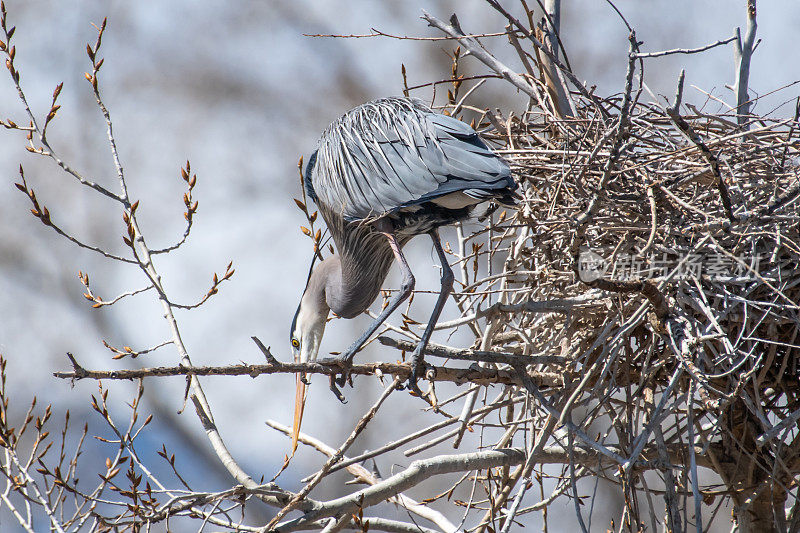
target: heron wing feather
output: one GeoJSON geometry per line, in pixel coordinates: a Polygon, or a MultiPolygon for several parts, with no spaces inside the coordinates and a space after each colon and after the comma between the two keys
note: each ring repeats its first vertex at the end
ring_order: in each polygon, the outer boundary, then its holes
{"type": "Polygon", "coordinates": [[[316,160],[310,176],[315,194],[327,207],[339,213],[347,220],[358,220],[376,217],[459,190],[477,199],[491,198],[498,190],[515,188],[508,165],[487,147],[472,128],[455,118],[435,113],[420,101],[406,98],[387,98],[367,103],[352,110],[330,125],[320,140],[316,160]]]}

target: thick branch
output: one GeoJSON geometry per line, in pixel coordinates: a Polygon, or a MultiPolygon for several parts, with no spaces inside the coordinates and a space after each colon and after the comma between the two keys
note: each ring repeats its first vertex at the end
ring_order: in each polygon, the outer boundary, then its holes
{"type": "MultiPolygon", "coordinates": [[[[561,356],[525,356],[506,353],[466,349],[457,349],[433,343],[429,343],[425,350],[425,354],[443,358],[513,365],[517,364],[566,364],[567,360],[561,356]]],[[[418,346],[415,342],[382,336],[377,338],[381,344],[405,351],[412,351],[418,346]]]]}
{"type": "Polygon", "coordinates": [[[564,65],[553,52],[547,47],[530,31],[526,28],[514,17],[507,11],[503,7],[497,0],[486,0],[492,7],[505,16],[510,23],[515,26],[554,64],[573,85],[582,96],[595,104],[602,114],[604,119],[608,117],[608,113],[597,98],[588,91],[584,85],[572,72],[569,67],[564,65]]]}
{"type": "Polygon", "coordinates": [[[341,498],[322,503],[320,507],[298,518],[279,525],[273,531],[277,533],[292,531],[323,517],[332,516],[356,511],[360,508],[366,508],[381,502],[415,486],[429,478],[436,475],[507,466],[522,463],[525,459],[525,452],[520,449],[502,449],[480,452],[447,456],[438,456],[430,459],[414,461],[407,469],[387,479],[383,482],[361,490],[341,498]]]}
{"type": "Polygon", "coordinates": [[[702,47],[687,49],[689,48],[682,48],[652,52],[637,52],[633,54],[636,58],[653,58],[676,54],[691,54],[700,53],[719,46],[727,44],[737,39],[737,35],[734,35],[726,39],[720,40],[702,47]]]}
{"type": "Polygon", "coordinates": [[[451,19],[451,23],[448,24],[430,15],[423,10],[423,18],[432,26],[457,39],[460,44],[472,55],[488,66],[491,69],[513,84],[516,87],[535,99],[537,94],[534,88],[521,76],[499,61],[484,49],[480,45],[475,39],[464,34],[458,25],[458,22],[454,14],[451,19]]]}
{"type": "MultiPolygon", "coordinates": [[[[565,83],[561,77],[560,72],[548,55],[541,53],[541,49],[537,48],[535,49],[538,58],[540,67],[544,77],[547,88],[553,102],[556,113],[559,119],[570,118],[575,117],[575,112],[568,97],[568,91],[565,83]]],[[[558,48],[550,46],[554,56],[558,48]]],[[[553,38],[546,38],[544,39],[552,42],[553,38]]]]}
{"type": "Polygon", "coordinates": [[[680,115],[679,108],[681,103],[685,71],[681,71],[676,94],[676,100],[674,105],[666,108],[665,111],[673,122],[683,135],[699,149],[703,157],[708,163],[715,178],[715,180],[723,207],[729,220],[734,221],[735,219],[733,212],[729,193],[722,177],[718,158],[709,148],[703,140],[685,119],[680,115]]]}
{"type": "Polygon", "coordinates": [[[335,452],[330,455],[328,460],[307,485],[293,497],[291,501],[284,506],[270,522],[267,527],[269,529],[280,521],[286,514],[295,509],[322,479],[336,462],[340,461],[345,456],[343,455],[372,419],[379,408],[392,392],[396,391],[400,383],[400,379],[396,378],[384,392],[372,407],[359,421],[347,439],[335,452]]]}
{"type": "MultiPolygon", "coordinates": [[[[153,367],[137,369],[109,370],[91,370],[83,368],[72,358],[73,372],[54,372],[54,376],[62,379],[129,380],[148,377],[234,375],[246,375],[254,378],[263,374],[289,374],[298,373],[331,375],[341,373],[341,367],[334,362],[326,363],[313,362],[308,363],[254,364],[243,364],[224,366],[198,366],[188,367],[181,365],[169,367],[153,367]]],[[[433,367],[434,381],[454,382],[458,384],[467,383],[521,385],[515,372],[476,367],[467,369],[444,367],[433,367]]],[[[410,364],[387,363],[371,363],[353,366],[349,373],[356,375],[390,375],[407,379],[411,371],[410,364]]],[[[556,387],[563,385],[563,378],[559,373],[545,372],[529,372],[530,378],[540,386],[556,387]]]]}
{"type": "MultiPolygon", "coordinates": [[[[459,529],[443,515],[437,511],[428,507],[401,493],[395,497],[388,500],[399,505],[411,512],[434,523],[443,531],[449,533],[454,533],[459,529]]],[[[346,468],[357,480],[372,485],[380,483],[379,479],[362,465],[353,463],[347,457],[343,456],[341,461],[337,463],[337,467],[350,463],[346,468]]],[[[298,436],[298,441],[312,447],[331,458],[337,451],[320,440],[301,432],[298,436]]],[[[290,436],[292,428],[267,419],[267,425],[290,436]]],[[[330,473],[335,469],[331,468],[328,473],[330,473]]]]}
{"type": "Polygon", "coordinates": [[[747,129],[747,116],[749,115],[751,102],[748,96],[748,87],[751,59],[754,48],[757,25],[756,20],[756,0],[747,0],[747,22],[745,36],[742,41],[739,28],[736,29],[736,42],[735,51],[736,69],[735,92],[737,96],[737,123],[745,129],[747,129]]]}
{"type": "MultiPolygon", "coordinates": [[[[272,532],[283,533],[301,529],[306,525],[321,518],[352,512],[378,504],[411,488],[436,475],[518,465],[526,461],[525,451],[520,448],[506,448],[502,449],[455,455],[444,455],[412,462],[407,469],[386,479],[382,482],[337,499],[319,503],[315,509],[298,518],[279,524],[272,532]]],[[[576,448],[572,453],[560,446],[555,446],[544,449],[532,459],[539,464],[569,464],[571,454],[574,462],[590,467],[599,465],[601,458],[597,452],[576,448]]],[[[645,469],[662,468],[662,465],[650,461],[658,459],[658,450],[654,447],[648,447],[642,454],[642,460],[638,466],[645,469]]],[[[686,461],[686,447],[682,445],[667,446],[669,461],[674,465],[683,465],[686,461]]],[[[703,451],[699,446],[695,451],[697,455],[698,465],[709,468],[713,467],[703,451]]]]}
{"type": "Polygon", "coordinates": [[[491,318],[500,313],[512,314],[517,313],[568,313],[577,307],[600,305],[606,300],[606,296],[596,290],[570,298],[562,298],[542,300],[528,300],[520,303],[512,304],[498,302],[484,309],[479,309],[473,313],[447,322],[439,322],[435,329],[448,329],[472,322],[485,317],[491,318]]]}

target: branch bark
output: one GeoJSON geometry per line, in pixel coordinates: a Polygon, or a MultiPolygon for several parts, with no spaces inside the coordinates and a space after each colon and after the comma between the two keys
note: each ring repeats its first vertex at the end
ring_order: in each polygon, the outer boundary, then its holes
{"type": "Polygon", "coordinates": [[[530,96],[536,98],[537,96],[535,89],[521,76],[502,63],[489,53],[473,38],[464,34],[459,25],[458,20],[454,14],[451,18],[450,25],[432,16],[423,10],[423,14],[422,18],[428,22],[430,26],[435,27],[454,38],[467,50],[475,57],[485,64],[491,69],[518,88],[530,96]]]}
{"type": "Polygon", "coordinates": [[[748,96],[748,88],[751,58],[754,48],[757,25],[756,20],[756,0],[747,0],[747,21],[744,39],[741,38],[740,29],[736,28],[736,44],[734,51],[736,66],[736,78],[734,88],[737,98],[737,122],[744,130],[748,129],[747,118],[750,113],[751,102],[748,96]]]}
{"type": "MultiPolygon", "coordinates": [[[[307,363],[252,364],[243,364],[224,366],[180,366],[114,370],[91,370],[83,368],[73,359],[73,372],[54,372],[54,376],[61,379],[130,380],[148,377],[232,375],[246,375],[253,378],[266,374],[293,374],[298,373],[331,375],[341,373],[341,368],[336,362],[326,363],[315,362],[307,363]]],[[[519,379],[513,371],[474,367],[468,368],[432,367],[433,380],[451,382],[461,384],[466,382],[488,384],[521,385],[519,379]]],[[[390,375],[407,379],[411,371],[410,363],[369,363],[353,366],[349,373],[356,375],[390,375]]],[[[530,372],[529,376],[537,385],[555,387],[563,385],[563,377],[557,372],[530,372]]]]}
{"type": "MultiPolygon", "coordinates": [[[[324,502],[318,502],[316,507],[300,517],[279,524],[270,532],[283,533],[302,529],[309,524],[326,517],[335,516],[363,509],[380,503],[401,493],[437,475],[501,467],[508,467],[522,464],[528,459],[522,447],[493,450],[462,454],[437,456],[429,459],[415,461],[406,469],[377,484],[339,498],[324,502]]],[[[595,451],[578,448],[571,452],[560,446],[544,448],[529,459],[538,464],[569,464],[571,454],[573,460],[585,467],[599,466],[602,456],[595,451]]],[[[662,469],[658,448],[650,446],[644,451],[638,469],[662,469]]],[[[686,446],[680,445],[665,446],[669,462],[673,465],[686,465],[686,446]]],[[[698,465],[709,468],[713,467],[701,448],[696,448],[698,465]]]]}
{"type": "MultiPolygon", "coordinates": [[[[564,365],[568,362],[566,358],[559,356],[526,356],[507,353],[486,351],[487,350],[457,349],[429,342],[424,354],[437,357],[478,362],[514,365],[525,364],[547,364],[564,365]]],[[[418,343],[382,336],[377,339],[381,344],[405,351],[413,351],[418,343]]]]}
{"type": "Polygon", "coordinates": [[[545,18],[543,43],[548,47],[552,55],[542,53],[540,47],[535,49],[541,65],[548,89],[556,108],[556,112],[560,118],[571,118],[575,116],[575,111],[569,98],[566,84],[560,73],[554,61],[558,61],[560,18],[560,0],[545,0],[545,18]]]}
{"type": "MultiPolygon", "coordinates": [[[[459,529],[443,515],[437,511],[426,506],[403,494],[399,494],[389,500],[401,506],[411,512],[434,523],[445,533],[454,533],[459,529]]],[[[361,465],[351,463],[345,468],[359,481],[372,485],[380,483],[378,478],[361,465]]],[[[299,433],[298,441],[314,448],[331,458],[337,451],[325,443],[304,433],[299,433]]],[[[267,425],[289,436],[291,435],[291,428],[267,419],[267,425]]],[[[341,461],[337,463],[336,467],[352,461],[343,455],[341,461]]],[[[333,472],[332,467],[328,473],[333,472]]]]}

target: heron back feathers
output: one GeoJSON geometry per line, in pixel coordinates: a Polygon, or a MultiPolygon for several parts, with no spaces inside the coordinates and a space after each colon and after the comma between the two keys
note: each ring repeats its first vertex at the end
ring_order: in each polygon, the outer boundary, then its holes
{"type": "Polygon", "coordinates": [[[478,202],[499,197],[508,201],[516,187],[507,164],[489,149],[472,128],[457,119],[434,112],[419,100],[393,97],[369,102],[350,111],[332,123],[323,133],[317,150],[309,160],[304,179],[307,192],[318,205],[324,205],[347,221],[372,219],[458,192],[478,202]]]}

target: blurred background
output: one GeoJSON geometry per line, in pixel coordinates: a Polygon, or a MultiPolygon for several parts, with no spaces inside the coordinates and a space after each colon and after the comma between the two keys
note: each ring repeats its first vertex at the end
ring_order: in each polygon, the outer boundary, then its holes
{"type": "MultiPolygon", "coordinates": [[[[159,256],[157,265],[175,302],[196,302],[209,289],[211,276],[232,260],[237,274],[199,310],[178,312],[182,333],[195,365],[263,361],[250,336],[257,335],[279,359],[289,360],[288,328],[304,286],[311,254],[310,241],[298,229],[305,219],[291,199],[300,195],[297,160],[313,152],[319,133],[341,113],[370,99],[402,93],[401,63],[406,66],[409,86],[449,78],[451,42],[376,38],[338,39],[307,37],[302,34],[366,34],[372,27],[394,35],[439,36],[420,19],[421,8],[444,20],[456,11],[466,33],[502,32],[506,22],[481,0],[396,2],[295,0],[250,2],[131,2],[8,0],[9,25],[16,25],[16,62],[33,111],[43,118],[55,86],[64,81],[59,115],[49,127],[48,138],[61,157],[85,175],[116,191],[117,182],[105,135],[105,126],[83,74],[90,69],[84,46],[97,37],[91,24],[109,20],[100,55],[106,59],[100,74],[101,91],[114,121],[116,139],[132,198],[140,200],[139,219],[150,247],[159,248],[178,241],[184,229],[180,168],[188,158],[199,180],[193,195],[200,205],[190,239],[178,252],[159,256]]],[[[75,247],[30,216],[27,199],[13,188],[22,162],[29,183],[56,222],[84,240],[125,255],[124,226],[118,206],[81,187],[48,160],[26,153],[24,135],[3,130],[0,138],[0,304],[0,352],[8,360],[9,392],[22,413],[33,396],[101,427],[89,412],[87,399],[98,385],[89,381],[72,384],[52,378],[52,372],[70,367],[64,353],[71,352],[87,368],[109,369],[177,364],[178,356],[170,346],[132,360],[114,361],[102,342],[142,350],[166,340],[169,333],[155,298],[149,292],[97,311],[90,308],[76,272],[88,272],[94,291],[105,299],[145,285],[140,271],[75,247]]],[[[267,418],[291,424],[293,376],[205,378],[205,388],[221,430],[233,454],[254,476],[273,477],[289,448],[288,440],[263,424],[267,418]]],[[[615,3],[636,30],[644,51],[697,47],[728,37],[745,22],[744,1],[622,0],[615,3]]],[[[145,410],[157,413],[153,427],[139,438],[143,459],[158,463],[154,452],[164,444],[179,455],[178,466],[198,490],[218,490],[231,485],[227,474],[213,457],[193,408],[182,414],[184,381],[174,378],[147,381],[145,410]]],[[[603,96],[623,89],[628,32],[608,3],[598,0],[563,1],[561,35],[576,75],[603,96]]],[[[655,93],[673,97],[680,68],[686,68],[685,99],[716,113],[735,100],[728,87],[735,78],[731,45],[700,54],[646,60],[645,81],[655,93]]],[[[797,38],[800,3],[775,0],[759,4],[758,39],[750,76],[752,95],[762,95],[800,78],[797,38]]],[[[363,378],[345,392],[350,402],[341,406],[318,378],[309,394],[304,430],[337,447],[383,387],[377,380],[363,378]]],[[[420,402],[396,393],[352,450],[353,454],[437,420],[420,402]]],[[[504,82],[492,80],[473,94],[472,105],[523,112],[525,101],[504,82]]],[[[408,246],[419,289],[439,288],[436,264],[428,239],[419,239],[408,246]]],[[[342,350],[367,325],[368,317],[330,323],[321,353],[342,350]]],[[[318,454],[302,449],[278,482],[291,491],[322,463],[318,454]]],[[[790,117],[799,85],[760,99],[754,112],[790,117]]],[[[0,74],[0,115],[22,124],[28,122],[6,71],[0,74]]],[[[485,46],[514,69],[523,68],[503,37],[483,39],[485,46]]],[[[616,509],[614,491],[606,491],[607,506],[596,504],[592,521],[598,529],[608,525],[616,509]]],[[[133,385],[114,382],[110,398],[122,421],[133,385]]],[[[357,357],[362,361],[398,359],[399,353],[370,346],[357,357]]],[[[342,476],[322,485],[313,494],[320,500],[342,493],[342,476]]],[[[412,461],[400,454],[379,464],[383,475],[412,461]]],[[[483,66],[470,58],[461,61],[462,74],[485,73],[483,66]]],[[[564,500],[563,526],[569,530],[574,519],[571,503],[564,500]]],[[[413,309],[427,319],[428,300],[421,294],[413,309]]],[[[434,91],[428,86],[411,93],[431,103],[434,91]]],[[[481,434],[471,434],[460,450],[474,449],[481,434]]],[[[535,512],[522,518],[538,528],[541,517],[535,512]]],[[[398,273],[393,269],[385,287],[397,287],[398,273]]],[[[446,442],[426,454],[452,451],[446,442]]],[[[434,103],[443,103],[447,89],[441,88],[434,103]]],[[[454,306],[446,308],[443,320],[455,316],[454,306]]],[[[506,2],[519,17],[523,14],[515,2],[506,2]]],[[[460,346],[458,336],[440,341],[460,346]]]]}

